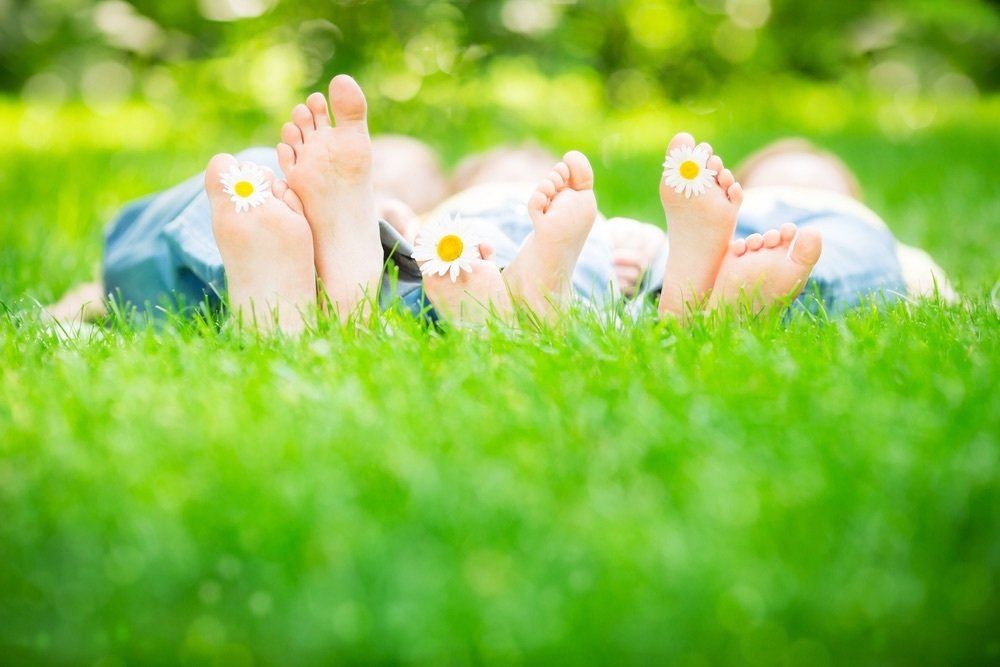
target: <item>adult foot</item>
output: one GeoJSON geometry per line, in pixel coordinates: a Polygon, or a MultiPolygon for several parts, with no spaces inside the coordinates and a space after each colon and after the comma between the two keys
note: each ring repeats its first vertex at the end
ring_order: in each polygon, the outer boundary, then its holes
{"type": "Polygon", "coordinates": [[[539,315],[549,314],[554,308],[566,303],[573,293],[572,275],[585,242],[596,219],[597,207],[593,188],[594,180],[593,171],[587,158],[580,152],[570,150],[541,183],[528,201],[528,211],[534,227],[518,254],[502,274],[515,301],[522,303],[539,315]]]}
{"type": "Polygon", "coordinates": [[[722,306],[737,307],[747,303],[754,315],[775,304],[784,304],[800,294],[814,266],[820,257],[822,248],[821,234],[817,230],[806,228],[799,231],[794,224],[786,223],[778,230],[771,230],[762,235],[754,234],[731,243],[720,268],[719,273],[708,302],[710,309],[722,306]]]}
{"type": "MultiPolygon", "coordinates": [[[[720,157],[712,154],[711,146],[703,143],[696,147],[694,138],[689,133],[678,133],[668,144],[668,157],[673,151],[693,149],[707,156],[707,163],[690,167],[696,177],[699,168],[715,171],[714,177],[705,173],[705,189],[703,193],[691,196],[683,190],[679,191],[663,177],[660,182],[660,197],[666,216],[669,247],[659,308],[661,314],[669,313],[683,318],[691,307],[696,307],[702,304],[714,283],[736,225],[737,214],[743,198],[743,191],[731,172],[725,168],[720,157]]],[[[685,162],[677,169],[683,176],[689,163],[685,162]]]]}
{"type": "Polygon", "coordinates": [[[358,84],[348,75],[337,75],[331,82],[329,88],[329,107],[322,93],[314,93],[292,110],[292,121],[282,127],[282,141],[277,148],[278,160],[291,188],[300,199],[312,232],[317,271],[333,311],[343,320],[356,313],[364,316],[375,300],[382,276],[383,254],[374,203],[371,168],[372,162],[371,143],[366,122],[366,100],[358,84]],[[336,126],[331,126],[329,111],[331,107],[336,126]]]}
{"type": "Polygon", "coordinates": [[[423,277],[423,287],[428,299],[445,321],[461,324],[483,324],[491,315],[506,320],[512,311],[511,298],[498,266],[493,259],[495,250],[486,243],[479,243],[481,259],[471,259],[472,271],[462,271],[454,282],[449,275],[430,274],[423,277]]]}
{"type": "MultiPolygon", "coordinates": [[[[232,155],[220,154],[212,158],[207,168],[205,188],[211,204],[214,235],[225,267],[230,306],[233,313],[263,330],[278,329],[287,333],[299,332],[305,327],[305,319],[316,306],[316,286],[312,235],[300,201],[283,180],[274,180],[271,170],[246,163],[240,163],[232,155]],[[222,176],[240,167],[260,169],[265,188],[260,203],[240,212],[223,186],[222,176]]],[[[235,181],[230,188],[238,193],[254,185],[235,181]]]]}

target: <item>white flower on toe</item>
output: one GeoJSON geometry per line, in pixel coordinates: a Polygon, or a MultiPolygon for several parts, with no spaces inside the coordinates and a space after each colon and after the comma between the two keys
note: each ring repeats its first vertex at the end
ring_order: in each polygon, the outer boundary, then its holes
{"type": "Polygon", "coordinates": [[[425,275],[437,274],[441,276],[450,273],[452,282],[456,282],[460,272],[472,270],[472,260],[481,258],[478,248],[478,240],[464,228],[459,215],[446,219],[440,219],[430,222],[421,229],[416,240],[413,257],[420,265],[421,272],[425,275]]]}
{"type": "Polygon", "coordinates": [[[235,204],[237,212],[242,212],[259,205],[272,196],[270,183],[265,172],[259,166],[248,163],[240,166],[234,166],[227,172],[222,174],[220,178],[225,193],[231,197],[231,201],[235,204]]]}
{"type": "Polygon", "coordinates": [[[704,194],[707,186],[714,178],[718,172],[707,168],[707,162],[710,156],[707,151],[699,147],[682,146],[671,150],[664,164],[664,178],[667,186],[673,188],[676,193],[684,193],[686,198],[696,195],[704,194]]]}

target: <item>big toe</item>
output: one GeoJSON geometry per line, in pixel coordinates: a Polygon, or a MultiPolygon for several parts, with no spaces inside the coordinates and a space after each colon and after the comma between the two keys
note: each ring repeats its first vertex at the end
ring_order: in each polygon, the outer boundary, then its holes
{"type": "Polygon", "coordinates": [[[668,145],[668,152],[683,146],[695,147],[695,139],[690,133],[684,132],[679,132],[670,141],[668,145]]]}
{"type": "Polygon", "coordinates": [[[809,228],[800,229],[789,251],[789,256],[797,263],[810,267],[816,264],[821,255],[822,249],[822,238],[821,233],[817,230],[809,228]]]}
{"type": "Polygon", "coordinates": [[[331,82],[329,88],[330,104],[335,121],[338,125],[344,123],[361,123],[365,122],[367,106],[365,97],[360,87],[354,79],[348,75],[341,74],[334,77],[331,82]]]}
{"type": "Polygon", "coordinates": [[[223,189],[222,176],[228,172],[239,164],[238,160],[232,155],[223,153],[213,156],[210,160],[206,169],[205,178],[205,187],[206,191],[211,198],[223,196],[223,189]]]}
{"type": "Polygon", "coordinates": [[[575,190],[588,190],[593,188],[594,182],[594,175],[592,167],[589,161],[585,155],[578,151],[570,151],[565,154],[563,161],[567,166],[569,170],[569,185],[575,190]]]}

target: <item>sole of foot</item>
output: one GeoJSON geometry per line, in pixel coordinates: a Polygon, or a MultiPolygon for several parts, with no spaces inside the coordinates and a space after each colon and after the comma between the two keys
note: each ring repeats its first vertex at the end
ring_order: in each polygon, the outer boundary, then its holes
{"type": "Polygon", "coordinates": [[[807,229],[798,230],[794,224],[786,223],[778,230],[771,230],[762,235],[754,234],[731,243],[723,261],[708,304],[709,308],[748,306],[754,315],[774,306],[783,306],[800,294],[822,251],[822,236],[817,230],[807,229]]]}
{"type": "Polygon", "coordinates": [[[512,312],[511,298],[498,266],[493,259],[495,251],[490,245],[482,242],[479,246],[481,259],[471,260],[472,270],[461,272],[455,282],[447,275],[430,274],[423,277],[423,287],[429,301],[444,320],[453,324],[468,326],[483,325],[489,318],[497,318],[503,321],[508,321],[512,312]]]}
{"type": "Polygon", "coordinates": [[[660,314],[670,314],[683,318],[692,309],[704,304],[708,294],[713,285],[735,229],[738,211],[743,199],[743,191],[730,170],[726,169],[721,158],[713,154],[710,144],[703,143],[696,146],[694,137],[687,133],[679,133],[668,143],[667,156],[676,150],[691,149],[708,157],[703,167],[715,172],[714,176],[708,176],[704,193],[688,196],[668,184],[665,175],[660,179],[660,197],[666,217],[669,247],[659,308],[660,314]]]}
{"type": "Polygon", "coordinates": [[[214,235],[225,267],[230,306],[233,314],[262,331],[280,330],[285,333],[297,333],[303,330],[310,315],[316,306],[316,285],[312,234],[303,212],[302,203],[284,181],[275,180],[271,171],[261,166],[272,193],[257,205],[240,212],[223,188],[221,177],[235,167],[248,165],[227,154],[220,154],[212,158],[207,168],[205,187],[211,204],[214,235]]]}
{"type": "Polygon", "coordinates": [[[503,276],[516,303],[525,306],[537,315],[545,317],[567,304],[573,294],[572,275],[583,247],[596,219],[597,205],[593,189],[594,177],[592,168],[586,157],[578,151],[569,151],[539,185],[528,201],[528,210],[534,229],[515,258],[505,270],[503,276]]]}
{"type": "Polygon", "coordinates": [[[375,301],[382,276],[383,254],[378,227],[372,183],[372,149],[366,118],[367,106],[363,92],[354,79],[345,74],[333,78],[329,86],[329,101],[320,93],[314,93],[292,110],[292,121],[282,126],[281,141],[277,148],[279,164],[291,188],[301,201],[312,232],[317,271],[331,309],[342,320],[358,315],[365,316],[375,301]],[[335,123],[331,126],[330,111],[335,123]]]}

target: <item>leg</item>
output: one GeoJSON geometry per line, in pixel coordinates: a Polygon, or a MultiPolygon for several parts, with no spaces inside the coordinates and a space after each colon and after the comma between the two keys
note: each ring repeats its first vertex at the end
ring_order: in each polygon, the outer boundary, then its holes
{"type": "MultiPolygon", "coordinates": [[[[683,185],[668,183],[667,177],[661,178],[660,195],[668,223],[669,254],[667,258],[659,307],[659,313],[684,317],[688,308],[703,303],[714,283],[736,225],[736,220],[743,195],[742,189],[729,170],[725,169],[721,159],[711,154],[711,148],[707,143],[696,146],[691,134],[681,133],[673,138],[668,147],[668,161],[693,149],[702,158],[710,156],[698,167],[698,171],[706,169],[707,180],[704,193],[694,196],[685,196],[683,185]]],[[[678,171],[683,174],[685,165],[690,165],[692,161],[686,161],[678,171]]]]}
{"type": "Polygon", "coordinates": [[[713,309],[725,306],[736,307],[745,302],[755,315],[774,305],[785,306],[801,292],[821,253],[822,241],[820,233],[812,228],[799,230],[791,223],[783,225],[780,230],[771,230],[762,235],[756,234],[731,242],[724,259],[707,305],[713,309]]]}
{"type": "Polygon", "coordinates": [[[261,203],[240,212],[223,187],[222,178],[235,168],[251,163],[239,163],[233,156],[222,154],[212,158],[206,172],[205,188],[211,204],[213,230],[225,267],[231,310],[265,331],[277,329],[289,334],[299,332],[305,327],[306,317],[316,306],[316,291],[312,237],[301,202],[282,180],[274,180],[270,170],[264,170],[266,181],[261,203]]]}
{"type": "Polygon", "coordinates": [[[331,127],[327,100],[319,93],[310,94],[305,105],[297,105],[292,112],[293,123],[286,123],[282,130],[282,143],[278,147],[279,163],[291,187],[301,200],[312,231],[317,271],[333,311],[343,320],[351,316],[360,308],[360,315],[366,314],[376,298],[382,274],[383,254],[375,210],[372,180],[372,149],[366,121],[366,101],[358,84],[350,76],[338,75],[329,85],[329,103],[336,125],[331,127]]]}

